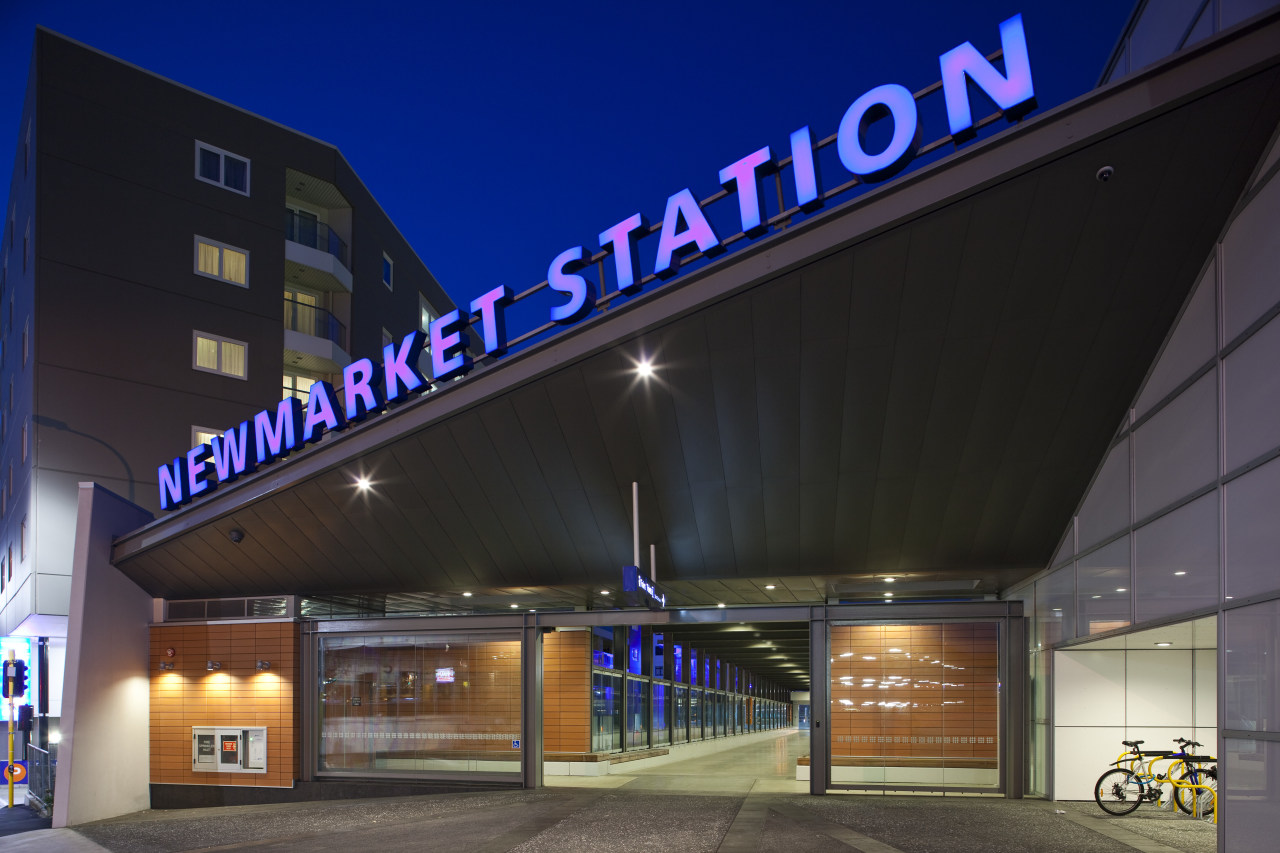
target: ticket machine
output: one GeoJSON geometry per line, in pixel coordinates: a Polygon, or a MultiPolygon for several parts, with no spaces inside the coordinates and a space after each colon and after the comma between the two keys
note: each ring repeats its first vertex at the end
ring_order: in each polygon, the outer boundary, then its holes
{"type": "Polygon", "coordinates": [[[245,773],[265,773],[267,760],[267,727],[192,727],[192,768],[196,772],[245,773]]]}

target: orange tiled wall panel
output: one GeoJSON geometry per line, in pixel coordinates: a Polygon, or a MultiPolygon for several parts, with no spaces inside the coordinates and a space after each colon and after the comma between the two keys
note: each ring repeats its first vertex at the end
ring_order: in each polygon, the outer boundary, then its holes
{"type": "Polygon", "coordinates": [[[298,676],[298,627],[293,622],[215,624],[211,625],[156,625],[150,630],[151,782],[159,784],[245,785],[291,787],[299,774],[299,719],[296,691],[298,676]],[[213,773],[192,771],[192,726],[267,726],[267,773],[213,773]],[[256,660],[270,660],[270,671],[257,672],[256,660]],[[208,660],[220,661],[222,668],[214,673],[205,668],[208,660]],[[162,660],[174,663],[173,671],[159,671],[162,660]],[[165,650],[174,649],[172,658],[165,650]]]}
{"type": "Polygon", "coordinates": [[[995,759],[998,748],[998,724],[997,627],[989,623],[884,626],[862,625],[832,627],[831,737],[834,756],[874,757],[900,756],[931,759],[995,759]]]}
{"type": "Polygon", "coordinates": [[[591,635],[589,631],[560,631],[545,634],[543,641],[543,667],[544,691],[543,724],[544,748],[546,752],[584,753],[590,751],[590,723],[589,706],[590,684],[590,643],[591,635]]]}

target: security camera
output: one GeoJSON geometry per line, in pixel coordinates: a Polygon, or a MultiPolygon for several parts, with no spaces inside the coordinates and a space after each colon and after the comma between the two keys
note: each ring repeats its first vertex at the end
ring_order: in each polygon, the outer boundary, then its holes
{"type": "Polygon", "coordinates": [[[244,538],[244,532],[238,529],[232,529],[228,534],[231,542],[237,544],[241,543],[244,538]]]}
{"type": "Polygon", "coordinates": [[[1096,180],[1103,183],[1108,182],[1113,176],[1115,171],[1112,166],[1103,166],[1096,172],[1096,180]]]}

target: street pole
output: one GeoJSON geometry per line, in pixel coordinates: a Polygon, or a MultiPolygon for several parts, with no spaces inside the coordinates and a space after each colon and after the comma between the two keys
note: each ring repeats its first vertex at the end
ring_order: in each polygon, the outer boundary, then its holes
{"type": "Polygon", "coordinates": [[[14,727],[15,723],[13,685],[10,676],[16,656],[15,650],[9,649],[4,666],[4,679],[8,682],[7,687],[9,709],[8,724],[8,761],[6,774],[8,786],[8,808],[14,808],[14,727]]]}

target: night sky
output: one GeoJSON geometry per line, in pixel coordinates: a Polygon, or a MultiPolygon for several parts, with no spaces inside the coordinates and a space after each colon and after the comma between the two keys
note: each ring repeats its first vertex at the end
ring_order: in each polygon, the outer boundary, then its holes
{"type": "MultiPolygon", "coordinates": [[[[519,292],[545,279],[551,259],[578,243],[594,252],[598,233],[637,212],[660,222],[667,196],[687,186],[701,199],[718,189],[717,171],[765,144],[784,157],[791,131],[810,124],[815,139],[833,133],[854,98],[890,81],[917,90],[939,79],[938,55],[968,40],[986,54],[999,47],[999,22],[1022,12],[1040,113],[1093,89],[1133,4],[1122,0],[965,0],[961,2],[754,2],[546,3],[230,2],[212,4],[70,0],[0,0],[0,162],[12,165],[35,25],[40,24],[126,61],[336,145],[448,292],[460,303],[504,283],[519,292]]],[[[530,321],[511,319],[512,336],[529,329],[530,321]]]]}

